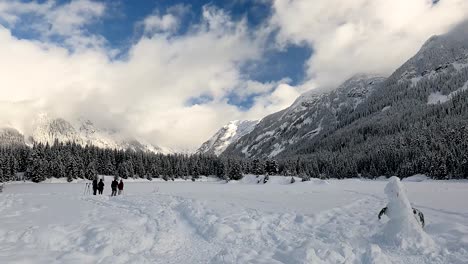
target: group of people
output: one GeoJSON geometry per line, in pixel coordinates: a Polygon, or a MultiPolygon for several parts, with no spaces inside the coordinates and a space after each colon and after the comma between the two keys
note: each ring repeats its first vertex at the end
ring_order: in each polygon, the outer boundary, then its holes
{"type": "MultiPolygon", "coordinates": [[[[123,191],[124,185],[122,178],[119,183],[117,180],[118,179],[114,179],[111,184],[111,187],[112,191],[111,196],[116,196],[117,194],[117,189],[118,191],[118,195],[121,195],[123,191]]],[[[98,178],[94,179],[92,184],[93,188],[93,195],[97,195],[95,194],[99,193],[99,195],[102,195],[104,188],[105,185],[103,179],[100,179],[98,183],[98,178]]]]}

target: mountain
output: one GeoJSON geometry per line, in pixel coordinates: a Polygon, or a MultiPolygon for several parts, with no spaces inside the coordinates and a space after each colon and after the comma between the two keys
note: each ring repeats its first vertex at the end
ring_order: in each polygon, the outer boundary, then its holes
{"type": "Polygon", "coordinates": [[[196,152],[202,154],[211,154],[218,155],[222,153],[230,144],[237,142],[238,139],[247,134],[251,132],[259,121],[242,121],[236,120],[230,122],[224,126],[213,135],[208,141],[204,142],[201,146],[196,152]]]}
{"type": "Polygon", "coordinates": [[[82,145],[86,144],[85,140],[81,138],[78,132],[69,122],[61,118],[52,118],[45,114],[39,114],[37,119],[34,120],[32,134],[27,138],[30,143],[34,142],[47,143],[52,145],[56,139],[60,142],[74,142],[82,145]]]}
{"type": "Polygon", "coordinates": [[[237,144],[229,146],[222,155],[242,157],[275,157],[285,162],[283,165],[287,171],[306,172],[307,176],[320,177],[354,177],[365,174],[370,175],[397,175],[403,177],[421,173],[440,178],[461,178],[468,173],[468,94],[468,23],[463,23],[446,34],[429,38],[418,52],[386,79],[380,78],[370,80],[364,76],[357,76],[347,81],[334,92],[320,95],[316,95],[311,92],[304,94],[289,108],[264,118],[252,132],[239,139],[237,144]],[[353,91],[357,91],[355,98],[353,91]]]}
{"type": "Polygon", "coordinates": [[[172,152],[168,149],[158,147],[132,137],[127,137],[115,130],[98,128],[92,121],[82,118],[77,118],[74,122],[70,122],[62,118],[55,118],[41,112],[37,117],[33,123],[31,133],[27,135],[23,135],[17,130],[13,128],[6,128],[0,129],[0,144],[7,145],[12,143],[17,144],[26,144],[30,145],[36,142],[52,144],[57,140],[64,143],[69,142],[74,142],[81,145],[93,145],[100,148],[123,149],[130,149],[136,151],[151,151],[149,152],[168,154],[172,152]]]}
{"type": "Polygon", "coordinates": [[[12,145],[24,145],[25,143],[24,136],[17,130],[13,128],[5,127],[7,128],[0,128],[0,139],[1,145],[11,146],[12,145]]]}
{"type": "Polygon", "coordinates": [[[323,131],[333,126],[337,123],[341,116],[353,110],[375,90],[375,88],[383,82],[386,78],[375,76],[370,76],[362,74],[353,77],[345,82],[334,91],[328,93],[318,94],[314,91],[310,91],[301,95],[289,108],[266,117],[257,125],[253,131],[238,140],[237,143],[230,146],[225,153],[229,155],[258,158],[263,157],[274,157],[286,149],[293,148],[313,139],[323,131]]]}
{"type": "Polygon", "coordinates": [[[115,130],[111,129],[101,129],[95,126],[93,122],[87,119],[83,118],[78,118],[75,123],[75,127],[84,143],[85,144],[91,144],[98,147],[103,148],[128,149],[136,151],[148,151],[156,153],[168,154],[172,153],[172,150],[158,146],[153,145],[144,141],[140,139],[138,140],[134,138],[125,136],[115,130]]]}

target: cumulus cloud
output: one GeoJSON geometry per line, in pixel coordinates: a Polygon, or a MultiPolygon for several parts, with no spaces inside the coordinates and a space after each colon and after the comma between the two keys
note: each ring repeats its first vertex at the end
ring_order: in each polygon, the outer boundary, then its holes
{"type": "MultiPolygon", "coordinates": [[[[104,126],[117,129],[144,138],[154,144],[176,148],[196,148],[227,121],[235,119],[260,118],[267,113],[279,110],[287,104],[275,105],[271,102],[278,99],[264,100],[250,111],[245,112],[227,103],[229,94],[238,93],[244,96],[263,93],[268,97],[269,91],[281,90],[280,82],[266,84],[256,83],[245,79],[240,71],[242,63],[260,58],[265,38],[261,35],[252,36],[245,20],[234,21],[223,11],[212,6],[204,6],[200,24],[192,26],[188,33],[183,35],[172,35],[171,28],[177,25],[178,13],[171,9],[165,14],[153,14],[145,20],[148,27],[156,27],[158,32],[144,35],[132,45],[125,58],[116,60],[111,57],[102,44],[88,45],[75,50],[45,38],[38,41],[15,38],[8,27],[0,27],[0,71],[6,73],[0,80],[0,101],[7,102],[5,109],[22,108],[32,113],[43,111],[69,119],[84,116],[104,126]],[[203,104],[187,105],[189,98],[206,95],[213,99],[203,104]]],[[[64,25],[50,28],[51,32],[71,39],[77,36],[91,38],[83,28],[88,22],[74,17],[69,21],[56,18],[61,16],[46,17],[43,10],[54,10],[59,13],[71,13],[62,10],[82,10],[77,13],[92,20],[102,16],[102,11],[94,12],[95,2],[79,0],[79,8],[71,2],[65,6],[57,6],[49,1],[36,7],[43,20],[66,21],[64,25]]],[[[27,125],[31,115],[21,114],[16,110],[2,112],[0,120],[5,124],[17,123],[18,118],[23,118],[27,125]]],[[[11,23],[21,23],[22,14],[12,11],[16,8],[1,9],[17,16],[11,23]]],[[[31,8],[27,13],[34,12],[35,8],[31,8]]],[[[24,124],[23,129],[27,130],[28,126],[24,124]]]]}
{"type": "Polygon", "coordinates": [[[157,10],[151,15],[147,16],[141,23],[143,27],[143,30],[146,35],[153,35],[159,33],[172,33],[176,31],[179,27],[181,18],[186,14],[190,12],[190,6],[180,4],[169,7],[166,11],[166,13],[161,15],[157,10]]]}
{"type": "Polygon", "coordinates": [[[177,29],[178,23],[179,23],[178,18],[171,14],[166,14],[162,16],[154,15],[149,16],[143,21],[145,33],[150,34],[154,34],[155,32],[159,32],[172,31],[176,29],[177,29]]]}
{"type": "Polygon", "coordinates": [[[278,40],[279,44],[298,43],[311,46],[314,51],[307,64],[308,81],[319,86],[335,87],[345,79],[356,73],[374,73],[386,75],[412,56],[431,35],[445,33],[453,26],[468,18],[468,0],[440,0],[435,5],[433,0],[371,0],[355,0],[351,1],[333,0],[273,0],[274,13],[271,22],[272,26],[276,26],[279,30],[278,40]]]}
{"type": "Polygon", "coordinates": [[[43,40],[48,40],[55,37],[63,38],[64,44],[75,49],[81,49],[89,47],[97,47],[102,45],[106,40],[100,36],[90,35],[86,30],[86,26],[95,22],[105,14],[105,4],[88,0],[77,0],[64,4],[60,4],[56,1],[51,0],[43,3],[33,2],[22,2],[11,0],[6,0],[0,3],[0,21],[3,21],[12,27],[16,26],[27,31],[33,31],[40,35],[43,40]],[[29,19],[22,24],[21,18],[27,15],[29,19]]]}

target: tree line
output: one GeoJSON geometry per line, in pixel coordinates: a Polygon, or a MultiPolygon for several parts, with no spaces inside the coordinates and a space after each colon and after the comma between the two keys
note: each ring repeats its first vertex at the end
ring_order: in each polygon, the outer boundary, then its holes
{"type": "Polygon", "coordinates": [[[457,119],[444,118],[443,120],[428,120],[426,124],[416,123],[410,128],[395,134],[384,136],[374,132],[371,127],[366,128],[365,138],[356,139],[362,131],[356,134],[345,131],[337,137],[324,138],[323,145],[317,145],[313,152],[276,160],[270,159],[250,159],[198,154],[176,154],[166,155],[147,152],[128,150],[104,149],[93,146],[83,146],[73,143],[61,143],[57,141],[52,145],[35,144],[31,147],[23,146],[0,146],[0,182],[19,180],[30,180],[34,182],[40,182],[50,178],[65,178],[69,181],[76,179],[93,179],[98,175],[114,175],[124,179],[133,178],[144,178],[150,180],[157,178],[168,180],[178,179],[197,180],[201,175],[212,176],[227,180],[240,180],[244,174],[298,176],[306,181],[312,178],[349,178],[353,177],[374,178],[378,176],[398,176],[402,178],[423,172],[435,179],[455,179],[468,178],[468,124],[457,119]]]}
{"type": "Polygon", "coordinates": [[[172,180],[178,178],[189,180],[197,180],[201,175],[214,176],[228,180],[240,180],[245,173],[262,173],[278,174],[278,163],[271,161],[265,162],[226,158],[221,158],[213,155],[189,154],[173,154],[167,155],[148,152],[128,150],[104,149],[93,146],[82,146],[73,142],[65,143],[55,141],[53,145],[37,143],[31,147],[23,146],[0,146],[0,181],[29,180],[36,182],[40,182],[50,178],[65,178],[69,181],[76,179],[93,179],[98,175],[114,175],[124,179],[133,178],[144,178],[150,180],[154,178],[161,178],[165,180],[172,180]]]}

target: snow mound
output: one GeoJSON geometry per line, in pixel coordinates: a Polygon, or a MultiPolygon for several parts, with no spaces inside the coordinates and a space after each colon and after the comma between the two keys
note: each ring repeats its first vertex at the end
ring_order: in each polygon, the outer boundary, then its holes
{"type": "MultiPolygon", "coordinates": [[[[239,182],[243,184],[264,184],[264,182],[266,176],[264,175],[252,175],[248,174],[243,177],[239,182]]],[[[268,180],[265,184],[275,184],[284,185],[291,184],[291,177],[285,176],[268,176],[268,180]]],[[[299,183],[302,179],[298,177],[294,177],[295,181],[295,183],[299,183]]]]}
{"type": "Polygon", "coordinates": [[[404,180],[401,181],[406,182],[422,182],[430,179],[429,177],[423,174],[417,174],[412,176],[402,179],[404,180]]]}
{"type": "Polygon", "coordinates": [[[326,180],[324,180],[316,178],[312,178],[308,181],[302,182],[303,184],[307,184],[322,185],[326,185],[331,184],[326,180]]]}
{"type": "Polygon", "coordinates": [[[392,263],[386,256],[378,245],[372,244],[370,246],[364,254],[363,256],[362,263],[371,264],[377,263],[380,264],[390,264],[392,263]]]}
{"type": "MultiPolygon", "coordinates": [[[[68,183],[70,182],[68,182],[66,177],[59,178],[55,178],[51,177],[53,178],[49,178],[41,182],[42,183],[55,183],[59,184],[64,183],[68,183]]],[[[90,182],[89,180],[83,179],[73,179],[73,181],[71,182],[70,183],[82,183],[90,182]]]]}
{"type": "Polygon", "coordinates": [[[413,214],[412,207],[408,199],[404,188],[399,178],[394,176],[390,178],[388,183],[385,188],[385,194],[387,195],[388,201],[386,214],[389,219],[378,238],[384,245],[400,248],[404,250],[415,250],[419,252],[429,252],[433,251],[435,244],[433,240],[426,234],[413,214]]]}
{"type": "Polygon", "coordinates": [[[374,180],[383,181],[387,181],[387,177],[385,176],[380,176],[378,177],[374,180]]]}

